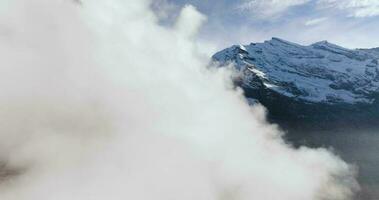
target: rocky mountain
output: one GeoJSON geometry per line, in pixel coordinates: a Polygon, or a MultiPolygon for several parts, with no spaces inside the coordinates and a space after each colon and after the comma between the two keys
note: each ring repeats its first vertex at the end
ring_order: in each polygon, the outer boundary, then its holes
{"type": "Polygon", "coordinates": [[[338,127],[345,124],[358,127],[379,125],[379,48],[371,49],[349,49],[324,41],[307,46],[300,45],[277,38],[261,43],[252,43],[248,45],[235,45],[219,52],[213,56],[213,60],[220,66],[226,66],[232,63],[239,74],[234,83],[244,89],[246,96],[251,103],[258,102],[267,107],[270,119],[289,127],[305,127],[303,126],[322,128],[338,127]]]}

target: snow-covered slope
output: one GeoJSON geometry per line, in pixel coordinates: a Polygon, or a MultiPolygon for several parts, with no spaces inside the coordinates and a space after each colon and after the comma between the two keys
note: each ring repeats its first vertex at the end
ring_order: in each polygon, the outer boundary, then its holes
{"type": "Polygon", "coordinates": [[[300,45],[276,38],[272,39],[263,43],[252,43],[249,45],[236,45],[216,53],[212,59],[222,65],[226,65],[230,63],[234,63],[237,70],[241,72],[240,82],[243,88],[249,90],[267,90],[294,100],[312,103],[321,103],[330,105],[343,103],[346,104],[370,104],[374,102],[379,90],[379,49],[360,49],[352,50],[335,45],[325,41],[320,42],[307,46],[300,45]]]}

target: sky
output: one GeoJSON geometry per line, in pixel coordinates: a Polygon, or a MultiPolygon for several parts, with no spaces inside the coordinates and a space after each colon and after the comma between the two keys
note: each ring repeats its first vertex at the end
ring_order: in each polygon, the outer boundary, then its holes
{"type": "Polygon", "coordinates": [[[301,44],[306,45],[325,40],[349,48],[366,48],[379,47],[379,0],[156,0],[155,7],[159,12],[162,21],[170,22],[174,19],[180,8],[187,4],[194,5],[201,12],[208,16],[208,20],[202,29],[200,35],[200,39],[214,44],[217,48],[227,47],[234,44],[248,44],[252,42],[261,42],[269,39],[273,37],[277,37],[301,44]]]}

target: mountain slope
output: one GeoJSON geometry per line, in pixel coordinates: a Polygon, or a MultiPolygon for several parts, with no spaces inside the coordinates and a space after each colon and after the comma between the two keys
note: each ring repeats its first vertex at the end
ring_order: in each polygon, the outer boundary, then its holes
{"type": "Polygon", "coordinates": [[[353,50],[345,48],[323,41],[307,46],[300,45],[277,38],[273,38],[263,43],[253,43],[244,46],[236,45],[216,53],[213,58],[221,67],[233,63],[240,75],[236,80],[236,84],[243,88],[248,99],[257,100],[268,108],[271,118],[277,121],[293,122],[298,125],[300,118],[302,123],[308,122],[312,124],[316,122],[323,124],[342,124],[348,122],[357,125],[362,124],[361,120],[365,120],[364,124],[376,124],[379,120],[379,107],[377,102],[379,94],[379,49],[359,49],[353,50]]]}

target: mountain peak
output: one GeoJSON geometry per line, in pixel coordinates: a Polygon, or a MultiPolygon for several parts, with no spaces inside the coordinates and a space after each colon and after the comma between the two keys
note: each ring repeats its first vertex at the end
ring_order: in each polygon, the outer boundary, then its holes
{"type": "Polygon", "coordinates": [[[322,40],[324,41],[317,42],[309,46],[312,46],[310,47],[321,48],[330,48],[350,51],[350,49],[344,47],[331,43],[326,40],[322,40]]]}
{"type": "Polygon", "coordinates": [[[271,40],[265,41],[265,43],[277,44],[281,44],[288,45],[298,46],[299,44],[294,43],[277,37],[272,37],[271,40]]]}
{"type": "Polygon", "coordinates": [[[312,44],[313,45],[325,45],[330,44],[327,40],[323,40],[312,44]]]}
{"type": "Polygon", "coordinates": [[[291,43],[289,41],[276,37],[272,37],[270,41],[276,41],[286,43],[291,43]]]}

